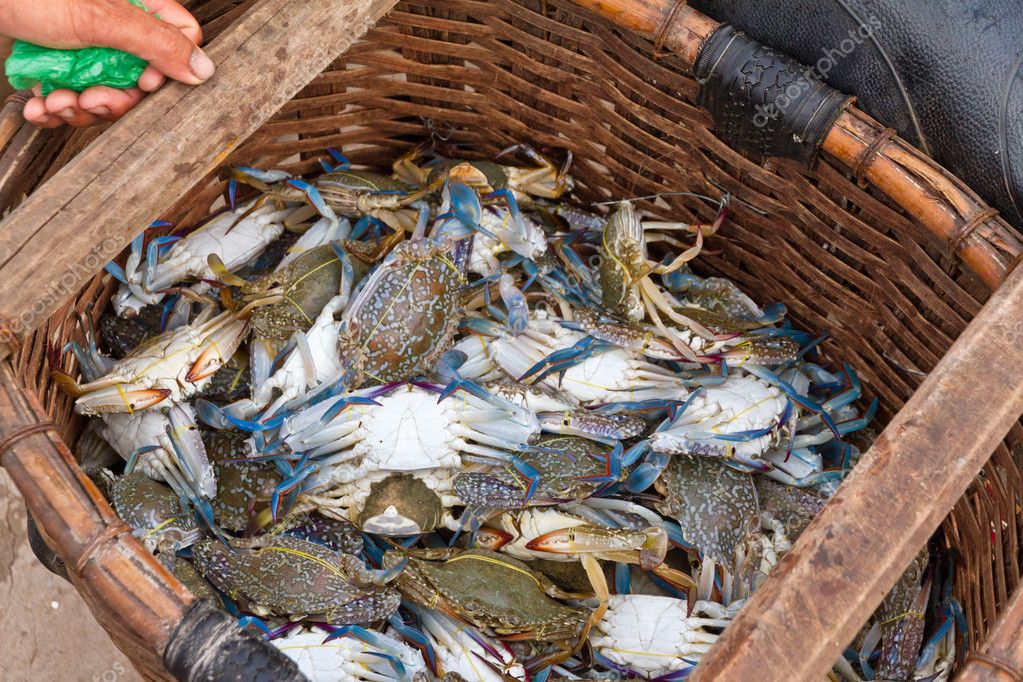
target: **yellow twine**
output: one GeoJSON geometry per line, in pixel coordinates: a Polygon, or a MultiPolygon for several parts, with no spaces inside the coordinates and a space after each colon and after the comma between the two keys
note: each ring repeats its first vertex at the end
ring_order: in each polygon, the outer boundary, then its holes
{"type": "Polygon", "coordinates": [[[468,554],[455,557],[444,563],[450,563],[463,560],[476,560],[489,563],[507,568],[523,574],[528,577],[542,590],[543,588],[539,580],[532,574],[525,570],[505,562],[485,556],[468,554]]]}

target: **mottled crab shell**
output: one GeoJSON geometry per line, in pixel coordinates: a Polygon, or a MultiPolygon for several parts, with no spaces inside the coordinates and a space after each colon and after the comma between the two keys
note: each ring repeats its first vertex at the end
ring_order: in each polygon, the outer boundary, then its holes
{"type": "Polygon", "coordinates": [[[145,543],[154,547],[166,539],[172,542],[183,541],[190,537],[198,535],[196,521],[193,515],[183,512],[178,495],[168,486],[152,479],[138,470],[131,473],[116,477],[109,486],[110,499],[119,516],[134,530],[141,532],[145,543]]]}
{"type": "Polygon", "coordinates": [[[246,296],[255,296],[278,289],[282,290],[283,300],[277,303],[256,308],[252,314],[252,329],[256,338],[267,340],[282,346],[297,331],[304,331],[310,328],[321,310],[329,300],[339,293],[341,278],[341,264],[331,246],[328,244],[309,249],[279,271],[267,274],[246,286],[243,292],[246,296]]]}
{"type": "Polygon", "coordinates": [[[453,482],[456,495],[468,505],[489,509],[519,509],[530,506],[585,499],[607,483],[584,480],[589,477],[600,477],[606,472],[606,458],[612,448],[595,442],[574,436],[548,436],[540,439],[529,449],[518,454],[520,458],[540,473],[540,480],[532,498],[525,502],[524,494],[528,487],[528,481],[511,469],[500,469],[485,473],[460,473],[453,482]]]}
{"type": "Polygon", "coordinates": [[[656,505],[659,512],[678,521],[684,538],[711,559],[730,567],[733,563],[737,548],[757,526],[759,519],[758,497],[751,475],[737,471],[711,459],[676,454],[654,484],[664,499],[656,505]]]}
{"type": "Polygon", "coordinates": [[[797,488],[777,482],[765,476],[756,476],[754,480],[762,513],[780,522],[785,534],[791,541],[795,541],[826,504],[828,499],[808,489],[797,488]]]}
{"type": "MultiPolygon", "coordinates": [[[[527,639],[547,641],[574,640],[581,636],[590,613],[586,610],[566,605],[547,596],[539,578],[525,563],[497,553],[485,550],[467,550],[445,561],[428,561],[410,557],[405,570],[395,581],[403,595],[418,604],[433,607],[443,603],[442,610],[481,628],[491,628],[499,635],[520,635],[527,639]]],[[[393,549],[384,556],[384,567],[395,566],[404,556],[393,549]]]]}
{"type": "Polygon", "coordinates": [[[398,245],[383,263],[375,269],[344,313],[338,349],[345,358],[352,357],[361,365],[362,374],[375,382],[384,383],[406,380],[432,364],[441,353],[447,350],[456,331],[459,318],[459,291],[464,276],[447,257],[444,248],[425,242],[406,241],[398,245]]]}
{"type": "Polygon", "coordinates": [[[258,614],[270,613],[284,616],[323,615],[330,623],[339,625],[364,623],[386,617],[396,610],[400,602],[400,595],[390,587],[358,586],[350,582],[341,565],[345,556],[316,543],[287,536],[274,538],[274,544],[257,549],[230,548],[217,540],[208,539],[193,546],[193,561],[198,571],[219,589],[258,614]]]}

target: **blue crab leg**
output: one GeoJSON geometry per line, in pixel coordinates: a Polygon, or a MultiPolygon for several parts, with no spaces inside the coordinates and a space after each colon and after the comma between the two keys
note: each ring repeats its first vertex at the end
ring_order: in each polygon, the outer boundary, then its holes
{"type": "Polygon", "coordinates": [[[494,448],[481,448],[481,451],[486,451],[488,455],[465,453],[461,454],[462,459],[487,464],[501,463],[510,465],[521,475],[529,482],[523,497],[524,506],[532,498],[538,486],[541,476],[538,470],[517,456],[494,448]]]}
{"type": "Polygon", "coordinates": [[[345,396],[337,401],[321,416],[320,423],[324,425],[332,421],[351,405],[381,406],[381,403],[372,398],[360,396],[345,396]]]}
{"type": "Polygon", "coordinates": [[[128,278],[123,268],[113,260],[112,260],[104,265],[104,269],[118,281],[123,284],[128,284],[128,278]]]}
{"type": "Polygon", "coordinates": [[[131,474],[137,464],[139,457],[143,454],[160,449],[161,446],[153,445],[136,448],[128,458],[125,465],[124,470],[125,475],[131,474]]]}
{"type": "Polygon", "coordinates": [[[836,436],[841,437],[837,427],[832,419],[820,405],[808,397],[801,395],[787,382],[782,379],[774,372],[760,365],[748,364],[743,366],[747,372],[779,388],[791,400],[798,405],[818,415],[821,419],[836,436]]]}
{"type": "Polygon", "coordinates": [[[229,178],[227,192],[228,204],[232,211],[236,209],[236,205],[238,184],[238,180],[233,176],[229,178]]]}
{"type": "Polygon", "coordinates": [[[335,212],[326,202],[315,186],[299,178],[288,178],[285,183],[305,193],[310,202],[316,209],[320,215],[326,218],[334,225],[338,222],[338,218],[335,212]]]}
{"type": "Polygon", "coordinates": [[[595,354],[603,352],[613,347],[611,344],[587,336],[577,342],[573,346],[555,351],[551,353],[528,369],[517,380],[522,382],[540,373],[532,382],[541,382],[548,376],[562,372],[582,362],[595,354]]]}
{"type": "Polygon", "coordinates": [[[238,625],[243,629],[254,626],[263,632],[269,640],[272,635],[272,631],[264,621],[256,616],[252,615],[246,615],[238,619],[238,625]]]}
{"type": "Polygon", "coordinates": [[[372,228],[374,236],[379,239],[381,229],[387,225],[374,216],[365,215],[358,220],[354,225],[350,234],[349,238],[353,240],[359,240],[372,228]]]}
{"type": "Polygon", "coordinates": [[[624,595],[631,594],[631,569],[630,565],[622,562],[616,562],[614,569],[614,584],[616,594],[620,594],[624,595]]]}

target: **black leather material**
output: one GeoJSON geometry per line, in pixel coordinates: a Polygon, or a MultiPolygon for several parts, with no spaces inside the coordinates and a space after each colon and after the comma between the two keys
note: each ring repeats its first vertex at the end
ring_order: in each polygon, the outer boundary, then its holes
{"type": "Polygon", "coordinates": [[[732,147],[757,160],[778,157],[796,160],[807,168],[813,167],[823,141],[849,97],[805,74],[805,68],[793,59],[768,48],[729,26],[723,26],[706,40],[695,65],[695,72],[700,85],[699,103],[710,112],[715,121],[717,134],[732,147]]]}
{"type": "Polygon", "coordinates": [[[816,69],[832,87],[857,97],[857,105],[927,153],[961,179],[1019,229],[1023,229],[1023,69],[1023,0],[691,0],[690,5],[718,21],[730,23],[759,41],[816,69]]]}
{"type": "Polygon", "coordinates": [[[181,682],[304,682],[306,678],[290,658],[268,642],[241,628],[235,619],[206,600],[197,600],[175,630],[164,652],[164,663],[168,671],[181,682]]]}
{"type": "Polygon", "coordinates": [[[64,562],[45,542],[30,512],[26,513],[26,519],[27,535],[30,547],[40,563],[53,573],[66,581],[70,581],[64,562]]]}

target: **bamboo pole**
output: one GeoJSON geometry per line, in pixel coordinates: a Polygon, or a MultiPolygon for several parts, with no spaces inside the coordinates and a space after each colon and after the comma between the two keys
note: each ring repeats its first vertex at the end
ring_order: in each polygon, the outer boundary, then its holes
{"type": "MultiPolygon", "coordinates": [[[[1000,284],[1013,260],[1023,249],[1013,229],[988,208],[976,194],[949,172],[904,141],[891,135],[887,129],[862,111],[850,107],[840,115],[823,143],[823,151],[873,185],[955,251],[989,288],[994,289],[1000,284]]],[[[654,38],[658,46],[676,52],[690,67],[694,65],[703,42],[721,25],[678,0],[575,0],[578,4],[625,28],[654,38]]]]}

